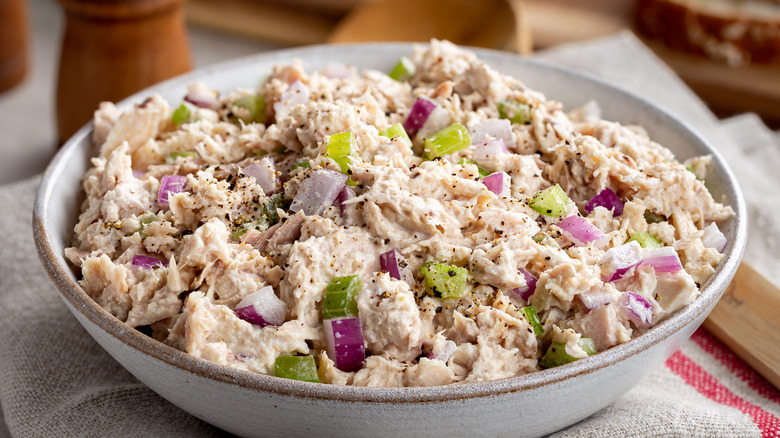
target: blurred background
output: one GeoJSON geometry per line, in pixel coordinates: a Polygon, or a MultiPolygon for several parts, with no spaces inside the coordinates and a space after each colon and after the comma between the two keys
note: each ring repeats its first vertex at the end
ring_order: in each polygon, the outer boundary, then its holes
{"type": "Polygon", "coordinates": [[[432,37],[445,38],[456,43],[512,51],[526,55],[562,44],[609,35],[627,29],[636,32],[720,117],[747,111],[758,113],[774,130],[780,128],[780,0],[409,0],[1,0],[0,5],[0,133],[0,184],[14,181],[42,172],[59,145],[88,121],[99,100],[118,100],[151,84],[186,71],[236,57],[297,45],[367,41],[425,41],[432,37]]]}

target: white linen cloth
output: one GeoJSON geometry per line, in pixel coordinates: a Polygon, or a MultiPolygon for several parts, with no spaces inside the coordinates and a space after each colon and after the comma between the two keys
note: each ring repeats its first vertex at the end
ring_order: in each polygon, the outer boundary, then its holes
{"type": "MultiPolygon", "coordinates": [[[[0,438],[54,436],[191,437],[224,435],[220,431],[187,414],[149,390],[104,352],[69,312],[40,265],[34,246],[31,228],[31,214],[34,195],[40,176],[0,187],[2,244],[0,248],[0,406],[5,422],[0,422],[0,438]]],[[[553,436],[562,437],[684,436],[689,437],[780,437],[780,393],[702,329],[664,365],[608,408],[553,436]]],[[[660,104],[695,127],[719,148],[737,175],[749,205],[750,231],[746,260],[776,284],[780,284],[780,273],[774,270],[780,260],[780,235],[776,229],[780,198],[780,136],[767,129],[755,115],[744,115],[719,122],[700,100],[631,33],[623,33],[602,39],[558,47],[537,55],[552,62],[586,70],[660,104]]]]}

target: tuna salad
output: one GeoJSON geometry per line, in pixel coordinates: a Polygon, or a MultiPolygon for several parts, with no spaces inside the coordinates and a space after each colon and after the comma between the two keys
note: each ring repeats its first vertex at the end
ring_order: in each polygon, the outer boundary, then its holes
{"type": "Polygon", "coordinates": [[[84,291],[118,320],[157,340],[199,358],[238,369],[304,381],[361,386],[428,386],[509,378],[564,364],[627,342],[694,300],[720,260],[727,241],[717,225],[734,214],[731,208],[715,201],[703,182],[711,157],[695,157],[680,164],[669,150],[651,140],[642,128],[602,120],[596,103],[569,109],[486,65],[471,52],[437,40],[417,47],[389,71],[362,70],[338,63],[309,73],[299,61],[275,66],[259,89],[218,92],[201,83],[191,84],[181,102],[168,102],[155,94],[123,112],[106,102],[95,112],[93,140],[97,154],[83,180],[86,198],[67,257],[79,270],[84,291]]]}

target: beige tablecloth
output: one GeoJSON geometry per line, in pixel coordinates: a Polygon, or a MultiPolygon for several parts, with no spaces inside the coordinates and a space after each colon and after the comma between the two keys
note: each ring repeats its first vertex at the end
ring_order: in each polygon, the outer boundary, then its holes
{"type": "MultiPolygon", "coordinates": [[[[6,425],[0,424],[0,437],[77,436],[214,436],[222,433],[170,404],[137,381],[96,344],[66,308],[46,276],[35,254],[31,230],[31,211],[38,178],[0,187],[2,244],[0,250],[0,404],[6,425]]],[[[690,437],[722,437],[780,436],[780,394],[704,330],[700,330],[665,364],[610,407],[556,435],[563,437],[681,436],[690,437]]],[[[719,122],[670,70],[631,34],[620,34],[605,39],[559,47],[539,55],[543,59],[589,71],[656,102],[691,123],[715,144],[738,176],[749,205],[750,233],[746,259],[778,285],[780,276],[774,269],[780,263],[780,235],[775,228],[780,207],[780,140],[753,115],[746,115],[719,122]]]]}

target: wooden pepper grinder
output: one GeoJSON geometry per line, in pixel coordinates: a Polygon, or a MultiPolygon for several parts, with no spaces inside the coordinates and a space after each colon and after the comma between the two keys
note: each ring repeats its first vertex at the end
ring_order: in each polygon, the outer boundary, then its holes
{"type": "Polygon", "coordinates": [[[60,145],[92,118],[94,112],[101,101],[118,101],[143,88],[191,69],[191,59],[183,11],[184,0],[58,0],[65,10],[66,21],[61,53],[57,89],[57,116],[58,138],[60,145]]]}

